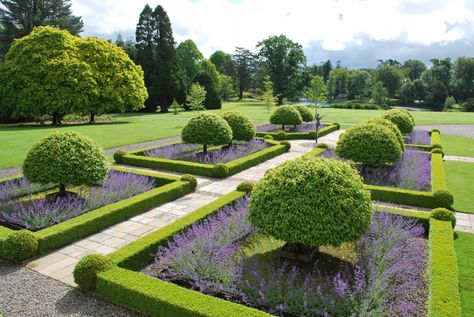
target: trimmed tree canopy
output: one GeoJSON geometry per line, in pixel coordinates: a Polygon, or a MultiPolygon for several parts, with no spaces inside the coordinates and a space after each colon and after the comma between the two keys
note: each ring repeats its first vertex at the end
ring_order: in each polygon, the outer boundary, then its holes
{"type": "Polygon", "coordinates": [[[227,112],[223,114],[224,121],[225,119],[231,128],[233,136],[233,140],[245,141],[249,141],[253,139],[256,133],[256,130],[250,119],[241,112],[227,112]]]}
{"type": "Polygon", "coordinates": [[[395,162],[401,158],[402,150],[396,135],[391,129],[386,126],[375,123],[362,123],[350,128],[339,138],[336,149],[336,154],[342,158],[348,159],[360,163],[372,166],[395,162]]]}
{"type": "Polygon", "coordinates": [[[314,120],[314,118],[313,114],[310,109],[306,106],[298,104],[294,105],[295,109],[300,113],[303,122],[310,122],[314,120]]]}
{"type": "Polygon", "coordinates": [[[406,134],[411,133],[415,125],[415,123],[413,117],[405,110],[394,109],[386,111],[382,114],[382,118],[383,118],[390,121],[395,124],[396,124],[402,134],[406,134]]]}
{"type": "Polygon", "coordinates": [[[104,180],[107,176],[108,171],[106,158],[102,149],[92,140],[75,132],[55,132],[33,145],[26,158],[23,165],[23,172],[25,176],[29,181],[42,184],[53,183],[60,184],[60,188],[66,185],[94,185],[104,180]]]}
{"type": "Polygon", "coordinates": [[[368,229],[370,224],[373,210],[369,191],[364,189],[362,179],[355,170],[349,164],[329,159],[304,157],[286,162],[266,173],[263,179],[256,184],[252,191],[250,200],[249,219],[254,225],[273,237],[292,243],[316,247],[324,245],[339,245],[344,242],[355,241],[362,237],[368,229]]]}
{"type": "Polygon", "coordinates": [[[390,121],[381,117],[373,119],[363,122],[364,123],[374,123],[376,124],[385,126],[395,133],[397,140],[400,145],[402,151],[404,151],[404,139],[402,134],[396,125],[390,121]]]}
{"type": "Polygon", "coordinates": [[[285,125],[291,125],[295,126],[301,124],[302,122],[302,118],[300,114],[295,108],[295,107],[288,105],[285,105],[278,107],[273,113],[270,118],[270,123],[278,125],[282,125],[283,130],[285,125]]]}
{"type": "Polygon", "coordinates": [[[183,129],[181,136],[183,142],[187,143],[202,144],[204,147],[204,152],[207,151],[207,145],[220,145],[229,144],[233,138],[231,126],[220,116],[213,114],[200,114],[189,121],[183,129]]]}

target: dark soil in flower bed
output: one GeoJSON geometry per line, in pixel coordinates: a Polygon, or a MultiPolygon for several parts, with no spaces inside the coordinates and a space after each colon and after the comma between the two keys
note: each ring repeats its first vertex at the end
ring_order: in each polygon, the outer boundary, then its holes
{"type": "Polygon", "coordinates": [[[24,228],[34,231],[42,229],[67,220],[103,206],[126,199],[155,188],[155,180],[146,176],[116,171],[110,171],[108,177],[101,185],[93,187],[82,186],[74,189],[74,193],[61,197],[52,191],[53,185],[42,186],[30,183],[24,178],[8,181],[0,184],[0,223],[17,229],[24,228]]]}
{"type": "MultiPolygon", "coordinates": [[[[315,131],[316,129],[316,123],[314,122],[305,122],[295,127],[293,126],[285,126],[285,131],[290,133],[295,132],[308,132],[315,131]]],[[[256,127],[256,131],[259,132],[278,132],[282,130],[282,125],[267,124],[265,125],[261,125],[256,127]]],[[[326,124],[320,124],[320,128],[322,128],[326,126],[326,124]]]]}
{"type": "MultiPolygon", "coordinates": [[[[355,164],[355,166],[363,178],[365,183],[370,185],[385,186],[411,190],[424,191],[431,191],[431,155],[415,148],[406,148],[400,160],[395,163],[376,167],[364,166],[360,164],[355,164]]],[[[343,161],[344,160],[338,157],[333,149],[328,149],[317,156],[322,157],[335,159],[343,161]]]]}
{"type": "Polygon", "coordinates": [[[159,247],[154,263],[143,269],[144,273],[200,292],[260,309],[281,316],[426,316],[427,286],[427,242],[423,237],[423,228],[412,221],[389,213],[375,213],[369,232],[355,244],[346,243],[338,247],[321,247],[320,252],[312,262],[287,261],[281,258],[280,251],[285,242],[276,240],[260,232],[250,224],[247,217],[248,201],[247,196],[222,209],[215,215],[202,222],[195,224],[182,233],[176,235],[165,245],[159,247]]]}
{"type": "Polygon", "coordinates": [[[259,139],[254,139],[249,142],[235,142],[231,145],[212,149],[203,154],[202,150],[202,146],[194,144],[185,144],[181,143],[164,146],[145,151],[144,155],[149,157],[188,161],[209,164],[224,163],[241,158],[262,150],[268,148],[270,145],[263,140],[259,139]]]}

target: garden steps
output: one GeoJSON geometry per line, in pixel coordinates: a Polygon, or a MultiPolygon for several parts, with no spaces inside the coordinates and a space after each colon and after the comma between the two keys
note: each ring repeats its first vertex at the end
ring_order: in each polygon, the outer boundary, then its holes
{"type": "MultiPolygon", "coordinates": [[[[108,254],[135,240],[161,228],[173,222],[177,219],[201,207],[234,190],[238,184],[244,181],[255,182],[262,178],[267,170],[279,165],[287,160],[297,158],[314,149],[314,141],[305,140],[290,141],[292,146],[290,151],[225,179],[214,179],[200,176],[196,177],[198,184],[195,192],[186,195],[176,200],[154,208],[149,211],[106,229],[89,237],[80,240],[44,256],[29,262],[26,266],[33,270],[69,285],[76,286],[72,274],[75,265],[83,256],[93,253],[108,254]]],[[[337,133],[337,131],[320,138],[320,142],[331,144],[336,137],[333,133],[337,133]]],[[[181,174],[159,170],[160,173],[177,176],[181,174]]],[[[133,167],[133,169],[158,172],[157,170],[145,168],[133,167]]],[[[113,164],[119,166],[124,166],[119,164],[113,164]]]]}

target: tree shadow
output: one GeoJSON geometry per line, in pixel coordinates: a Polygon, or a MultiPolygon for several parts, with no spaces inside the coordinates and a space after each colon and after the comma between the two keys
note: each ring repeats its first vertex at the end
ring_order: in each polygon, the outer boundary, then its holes
{"type": "Polygon", "coordinates": [[[133,122],[125,121],[117,121],[115,122],[98,122],[93,124],[83,123],[66,124],[58,125],[52,125],[30,124],[18,124],[4,125],[0,125],[0,132],[3,131],[7,132],[18,131],[41,130],[60,130],[66,128],[89,127],[101,126],[100,127],[111,125],[119,125],[130,124],[133,122]]]}

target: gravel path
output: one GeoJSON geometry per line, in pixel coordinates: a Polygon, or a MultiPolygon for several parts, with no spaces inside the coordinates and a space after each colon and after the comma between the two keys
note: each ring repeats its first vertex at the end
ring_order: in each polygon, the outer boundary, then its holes
{"type": "Polygon", "coordinates": [[[91,293],[87,293],[71,287],[21,266],[16,265],[4,259],[0,258],[0,311],[6,317],[43,317],[72,316],[103,317],[107,316],[114,317],[139,317],[143,315],[137,313],[99,298],[91,293]]]}
{"type": "Polygon", "coordinates": [[[437,129],[441,131],[442,134],[460,136],[474,138],[474,125],[464,124],[454,124],[450,125],[425,125],[417,126],[416,129],[422,130],[429,131],[433,129],[437,129]]]}

